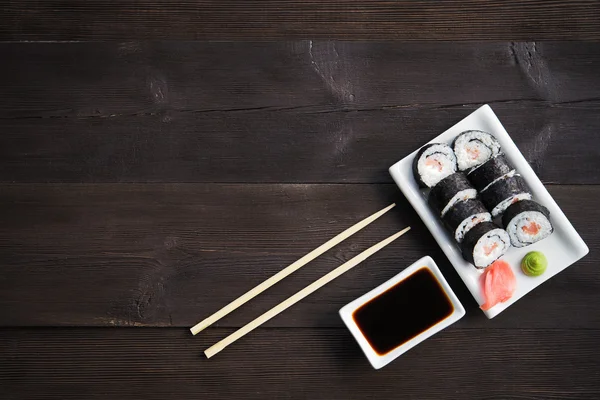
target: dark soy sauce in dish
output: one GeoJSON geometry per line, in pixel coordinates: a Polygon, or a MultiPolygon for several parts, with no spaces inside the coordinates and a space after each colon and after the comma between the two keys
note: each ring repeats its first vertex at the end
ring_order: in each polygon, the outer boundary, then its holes
{"type": "Polygon", "coordinates": [[[451,315],[455,308],[430,268],[424,267],[418,270],[357,309],[353,314],[353,318],[364,336],[377,354],[384,355],[440,322],[451,315]]]}

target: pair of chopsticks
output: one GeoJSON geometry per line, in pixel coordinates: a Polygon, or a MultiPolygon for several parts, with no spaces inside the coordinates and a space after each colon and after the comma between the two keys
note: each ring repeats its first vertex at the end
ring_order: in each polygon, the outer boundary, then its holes
{"type": "MultiPolygon", "coordinates": [[[[205,355],[210,358],[221,351],[226,347],[264,323],[325,285],[357,265],[401,236],[411,228],[407,227],[364,251],[290,297],[206,350],[205,355]]],[[[330,249],[369,225],[395,206],[395,203],[368,217],[349,228],[307,254],[268,279],[244,294],[215,313],[197,324],[190,329],[194,336],[203,330],[256,296],[291,274],[330,249]]]]}

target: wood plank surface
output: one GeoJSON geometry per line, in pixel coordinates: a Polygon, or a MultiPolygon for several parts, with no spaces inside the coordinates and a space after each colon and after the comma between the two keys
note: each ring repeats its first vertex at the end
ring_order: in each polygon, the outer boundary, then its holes
{"type": "Polygon", "coordinates": [[[0,117],[105,117],[174,111],[198,112],[265,109],[270,111],[301,109],[317,112],[390,108],[446,107],[485,102],[534,101],[566,106],[592,101],[597,107],[600,96],[600,78],[597,73],[600,63],[600,42],[477,42],[459,43],[356,42],[305,40],[276,42],[164,42],[54,43],[0,43],[0,51],[10,62],[0,64],[0,82],[4,90],[0,105],[0,117]]]}
{"type": "Polygon", "coordinates": [[[0,360],[0,400],[65,399],[403,399],[600,399],[600,275],[598,271],[600,172],[600,42],[539,42],[548,39],[600,39],[600,9],[598,1],[357,1],[176,1],[6,1],[0,9],[0,360]],[[487,320],[421,221],[390,179],[387,168],[485,103],[489,103],[591,250],[585,258],[533,291],[497,318],[487,320]],[[467,310],[466,317],[380,371],[373,371],[337,315],[340,307],[391,277],[424,254],[433,256],[467,310]],[[208,361],[201,351],[364,249],[410,224],[409,234],[208,361]],[[187,328],[341,231],[394,201],[398,208],[194,338],[187,328]],[[330,39],[406,39],[402,42],[334,42],[330,39]],[[505,42],[408,42],[420,40],[491,39],[505,42]],[[211,39],[219,42],[176,41],[172,39],[211,39]],[[280,38],[309,40],[260,42],[280,38]]]}
{"type": "Polygon", "coordinates": [[[200,351],[232,331],[224,329],[211,329],[196,338],[183,329],[0,329],[0,392],[5,400],[68,399],[209,399],[367,399],[505,399],[546,400],[597,399],[600,395],[600,361],[598,357],[600,330],[547,330],[475,329],[463,330],[450,327],[408,352],[382,370],[374,371],[346,329],[259,329],[211,360],[204,359],[200,351]]]}
{"type": "Polygon", "coordinates": [[[600,176],[595,162],[600,154],[595,140],[600,127],[600,44],[560,42],[542,43],[366,43],[305,41],[270,43],[223,43],[173,42],[0,44],[0,52],[12,61],[0,64],[0,182],[344,182],[370,183],[391,181],[386,168],[461,119],[483,103],[490,103],[544,183],[599,184],[600,176]]]}
{"type": "MultiPolygon", "coordinates": [[[[74,118],[0,120],[0,181],[14,183],[62,182],[67,183],[92,182],[232,182],[259,183],[263,182],[326,183],[391,183],[388,168],[472,112],[476,106],[448,110],[400,110],[359,112],[305,113],[252,112],[248,113],[171,113],[166,116],[151,115],[130,117],[81,119],[74,118]]],[[[600,184],[600,172],[597,161],[600,154],[597,138],[600,127],[600,108],[560,108],[523,105],[491,105],[543,183],[575,184],[600,184]]]]}
{"type": "Polygon", "coordinates": [[[489,321],[477,309],[474,301],[441,251],[412,208],[394,185],[153,184],[5,185],[0,186],[0,262],[2,269],[0,284],[0,324],[4,326],[170,326],[189,327],[357,221],[395,201],[397,208],[371,226],[327,253],[221,321],[218,326],[239,327],[371,245],[406,226],[414,226],[411,232],[366,262],[268,323],[270,327],[341,327],[337,311],[343,305],[393,276],[415,260],[425,255],[430,255],[438,262],[469,313],[458,325],[464,327],[565,328],[569,327],[600,328],[599,300],[600,284],[597,222],[600,216],[596,201],[600,196],[600,186],[549,186],[549,190],[590,248],[590,254],[575,265],[541,286],[496,319],[489,321]]]}
{"type": "Polygon", "coordinates": [[[224,40],[311,38],[402,40],[526,40],[533,38],[542,39],[600,39],[598,24],[600,13],[597,1],[591,0],[568,1],[564,0],[497,0],[485,1],[471,0],[435,2],[424,0],[381,1],[333,0],[286,1],[204,0],[188,1],[148,0],[104,1],[98,0],[73,1],[7,0],[2,7],[1,40],[96,40],[119,39],[224,40]]]}

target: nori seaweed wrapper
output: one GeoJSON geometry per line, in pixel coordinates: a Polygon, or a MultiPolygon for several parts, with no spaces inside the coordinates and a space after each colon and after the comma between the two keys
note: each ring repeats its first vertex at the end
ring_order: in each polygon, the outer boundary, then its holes
{"type": "Polygon", "coordinates": [[[512,219],[523,212],[532,211],[536,211],[541,213],[546,216],[546,218],[550,219],[550,213],[547,208],[532,200],[523,200],[510,205],[506,210],[502,218],[502,223],[505,228],[507,227],[512,219]]]}
{"type": "MultiPolygon", "coordinates": [[[[493,222],[481,222],[471,229],[465,236],[461,244],[461,248],[462,254],[464,259],[469,262],[475,266],[474,258],[474,249],[479,239],[489,232],[495,229],[502,229],[493,222]]],[[[476,267],[479,268],[483,267],[476,267]]]]}
{"type": "MultiPolygon", "coordinates": [[[[442,143],[431,143],[422,147],[417,153],[413,161],[412,168],[414,177],[418,184],[420,188],[425,188],[430,187],[424,183],[420,174],[418,170],[418,164],[419,160],[425,151],[431,147],[436,145],[441,146],[446,146],[449,150],[453,152],[452,148],[446,144],[442,143]]],[[[456,165],[456,160],[455,163],[456,165]]]]}
{"type": "Polygon", "coordinates": [[[428,200],[429,205],[439,213],[440,213],[456,193],[460,191],[473,188],[472,186],[466,177],[463,172],[456,172],[440,181],[437,185],[432,188],[429,195],[428,200]]]}
{"type": "Polygon", "coordinates": [[[527,187],[523,178],[518,175],[514,175],[514,176],[499,180],[485,190],[480,193],[481,200],[490,212],[502,201],[514,195],[522,193],[529,193],[527,187]]]}
{"type": "Polygon", "coordinates": [[[482,191],[485,187],[496,179],[501,177],[514,169],[507,161],[504,155],[499,155],[490,159],[480,166],[475,168],[468,173],[467,177],[473,185],[478,191],[482,191]]]}
{"type": "Polygon", "coordinates": [[[461,201],[454,205],[442,218],[447,228],[454,234],[459,225],[467,218],[476,214],[487,213],[488,211],[479,199],[470,199],[465,201],[461,201]]]}
{"type": "Polygon", "coordinates": [[[495,157],[496,155],[500,154],[501,150],[500,144],[494,135],[484,131],[478,130],[468,130],[460,133],[454,140],[452,146],[453,149],[457,158],[457,165],[460,171],[467,173],[469,170],[469,168],[477,168],[474,166],[467,168],[461,168],[460,166],[461,162],[460,158],[461,150],[460,152],[461,147],[458,146],[459,142],[467,135],[472,135],[473,137],[464,144],[476,141],[480,142],[484,146],[490,150],[491,154],[491,158],[495,157]],[[485,143],[485,140],[489,140],[489,143],[485,143]]]}

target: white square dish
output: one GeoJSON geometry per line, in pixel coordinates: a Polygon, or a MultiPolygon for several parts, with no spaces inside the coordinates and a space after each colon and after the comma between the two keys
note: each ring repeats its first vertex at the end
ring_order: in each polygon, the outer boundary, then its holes
{"type": "Polygon", "coordinates": [[[360,346],[370,362],[375,369],[379,369],[386,365],[413,347],[435,334],[457,321],[465,315],[464,308],[446,281],[432,258],[427,256],[420,259],[398,274],[384,283],[348,304],[342,308],[339,312],[342,319],[360,346]],[[452,313],[446,318],[385,354],[383,355],[378,354],[372,347],[361,331],[353,317],[354,312],[366,303],[380,295],[414,273],[424,267],[429,269],[433,274],[446,294],[453,307],[452,313]]]}
{"type": "MultiPolygon", "coordinates": [[[[511,299],[503,303],[498,304],[484,312],[489,319],[493,318],[536,287],[583,257],[590,251],[532,169],[489,106],[484,105],[451,128],[429,142],[451,144],[456,136],[465,130],[481,130],[493,134],[501,145],[506,158],[521,175],[530,189],[534,199],[547,208],[550,212],[550,218],[555,231],[547,238],[529,246],[521,248],[511,247],[503,257],[511,266],[517,279],[517,287],[511,299]],[[520,269],[520,261],[529,251],[542,251],[548,259],[548,267],[543,275],[536,277],[526,276],[520,269]]],[[[413,176],[412,163],[418,149],[392,166],[389,171],[397,185],[419,215],[466,285],[480,306],[484,301],[480,280],[483,270],[479,270],[463,259],[459,246],[448,231],[444,227],[442,222],[428,206],[425,194],[419,187],[413,176]]]]}

